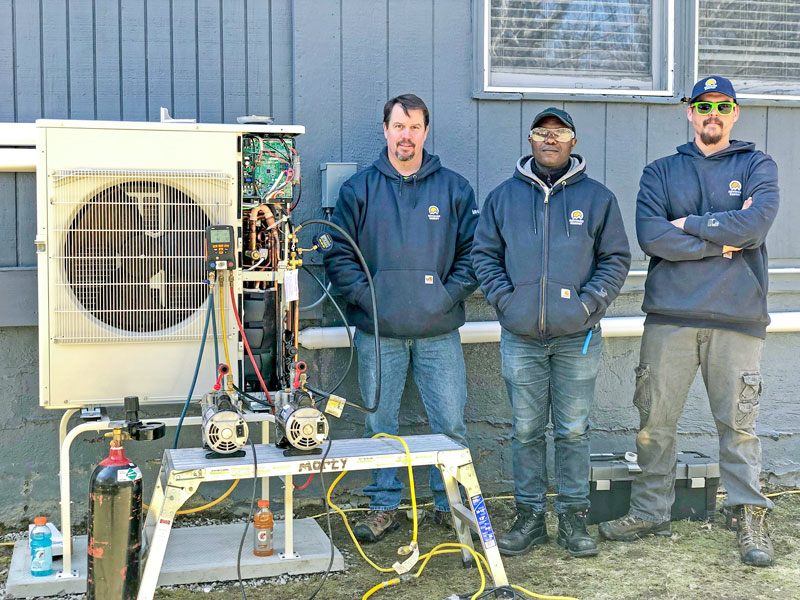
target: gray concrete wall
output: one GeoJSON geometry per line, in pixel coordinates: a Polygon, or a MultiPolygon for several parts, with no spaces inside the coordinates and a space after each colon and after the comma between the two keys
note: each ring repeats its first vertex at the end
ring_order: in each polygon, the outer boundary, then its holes
{"type": "MultiPolygon", "coordinates": [[[[532,116],[547,105],[563,106],[574,115],[578,130],[578,151],[587,158],[590,175],[608,185],[619,198],[634,252],[635,269],[645,266],[632,232],[637,182],[643,166],[690,138],[684,110],[677,102],[690,84],[688,51],[679,53],[676,99],[667,102],[586,100],[473,95],[473,3],[466,0],[146,0],[135,2],[76,0],[0,0],[0,121],[30,122],[37,118],[157,120],[159,106],[166,106],[175,117],[194,117],[203,122],[233,122],[238,114],[270,114],[279,122],[305,125],[308,133],[297,141],[304,166],[304,198],[295,214],[300,220],[319,215],[319,162],[356,161],[361,169],[371,163],[384,143],[380,127],[382,105],[389,96],[413,90],[427,101],[433,115],[427,148],[470,180],[480,200],[511,172],[515,159],[526,150],[527,127],[532,116]]],[[[57,426],[60,415],[37,407],[37,337],[33,272],[24,268],[35,266],[35,177],[30,173],[0,175],[0,354],[0,523],[14,523],[40,513],[55,514],[58,499],[57,426]]],[[[507,492],[511,486],[510,409],[500,375],[497,344],[465,346],[469,382],[468,433],[482,483],[489,492],[507,492]]],[[[800,334],[769,335],[763,361],[765,388],[758,430],[763,442],[765,475],[778,483],[800,484],[800,422],[795,379],[800,334]]],[[[800,206],[792,199],[800,184],[797,162],[800,110],[790,104],[746,103],[734,133],[772,154],[779,164],[784,204],[768,240],[773,266],[800,266],[800,238],[795,232],[800,206]]],[[[597,452],[632,449],[637,417],[631,402],[639,339],[606,339],[594,411],[592,449],[597,452]]],[[[680,428],[680,447],[716,455],[715,435],[700,382],[695,383],[680,428]]],[[[92,467],[108,453],[100,436],[85,436],[74,446],[72,479],[78,519],[85,505],[86,482],[92,467]]],[[[800,310],[799,279],[787,275],[771,282],[770,310],[800,310]]],[[[345,350],[308,352],[313,374],[325,385],[344,368],[345,350]]],[[[144,468],[149,491],[166,440],[150,444],[129,444],[128,453],[144,468]]],[[[424,413],[412,383],[407,390],[402,419],[405,434],[426,431],[424,413]]],[[[641,279],[630,279],[610,315],[640,315],[641,279]]],[[[358,413],[333,424],[334,438],[361,435],[358,413]]],[[[471,321],[495,318],[478,293],[468,301],[471,321]]],[[[199,444],[198,430],[187,429],[181,438],[186,446],[199,444]]],[[[343,395],[357,395],[356,372],[350,373],[343,395]]],[[[352,474],[340,489],[357,489],[360,479],[352,474]]],[[[225,487],[210,485],[200,493],[213,497],[225,487]]],[[[333,323],[332,310],[325,308],[324,323],[333,323]]],[[[304,298],[316,295],[316,289],[304,288],[304,298]]],[[[250,492],[240,485],[241,498],[250,492]]],[[[316,482],[307,492],[317,494],[316,482]]]]}

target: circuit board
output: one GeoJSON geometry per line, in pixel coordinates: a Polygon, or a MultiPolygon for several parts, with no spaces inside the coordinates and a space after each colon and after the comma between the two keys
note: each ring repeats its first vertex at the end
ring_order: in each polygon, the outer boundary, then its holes
{"type": "Polygon", "coordinates": [[[266,201],[269,196],[274,201],[285,202],[293,196],[293,185],[291,181],[287,184],[287,179],[292,180],[292,147],[293,141],[290,137],[284,140],[272,138],[262,138],[254,136],[245,136],[242,140],[242,195],[245,202],[257,204],[266,201]]]}

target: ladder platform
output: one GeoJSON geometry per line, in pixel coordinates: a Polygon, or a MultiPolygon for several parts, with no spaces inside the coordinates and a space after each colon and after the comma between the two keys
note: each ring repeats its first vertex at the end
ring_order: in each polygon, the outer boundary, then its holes
{"type": "MultiPolygon", "coordinates": [[[[366,470],[395,467],[436,465],[441,472],[448,501],[452,509],[451,519],[458,541],[466,547],[460,551],[465,566],[473,561],[468,548],[474,548],[469,529],[477,531],[495,586],[507,585],[507,579],[486,508],[468,449],[442,434],[428,434],[403,438],[408,448],[408,455],[401,441],[389,438],[363,438],[326,441],[319,454],[285,455],[283,450],[269,444],[245,446],[243,457],[208,459],[208,452],[200,448],[166,449],[146,519],[143,536],[145,548],[144,565],[137,600],[152,600],[160,575],[176,513],[203,482],[257,478],[284,477],[283,559],[281,564],[288,565],[304,558],[299,546],[294,544],[293,495],[294,491],[293,478],[328,472],[366,470]],[[463,504],[459,483],[469,500],[469,509],[463,504]]],[[[320,547],[330,551],[330,541],[317,544],[317,554],[320,547]]]]}
{"type": "MultiPolygon", "coordinates": [[[[208,451],[200,448],[169,449],[164,452],[161,474],[164,484],[169,477],[176,481],[199,479],[203,481],[220,481],[253,477],[253,460],[251,447],[247,445],[243,449],[245,457],[206,459],[208,451]]],[[[407,466],[407,458],[401,442],[387,438],[362,438],[354,439],[334,440],[325,462],[324,472],[333,472],[407,466]]],[[[258,478],[291,475],[307,475],[320,472],[320,462],[330,441],[322,445],[322,453],[297,456],[284,456],[283,450],[269,444],[255,444],[258,478]]],[[[439,464],[439,453],[444,452],[462,452],[465,463],[471,462],[469,450],[442,434],[429,434],[404,438],[409,448],[412,465],[419,466],[439,464]]]]}

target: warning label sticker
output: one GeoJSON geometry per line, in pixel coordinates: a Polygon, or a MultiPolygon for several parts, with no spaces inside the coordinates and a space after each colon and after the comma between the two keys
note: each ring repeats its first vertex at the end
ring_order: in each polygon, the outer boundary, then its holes
{"type": "Polygon", "coordinates": [[[484,549],[492,548],[496,546],[496,542],[495,538],[483,497],[479,495],[471,497],[471,502],[477,525],[484,549]]]}
{"type": "Polygon", "coordinates": [[[141,470],[137,467],[128,467],[127,469],[123,468],[117,471],[117,482],[131,481],[132,482],[142,479],[142,474],[141,470]]]}

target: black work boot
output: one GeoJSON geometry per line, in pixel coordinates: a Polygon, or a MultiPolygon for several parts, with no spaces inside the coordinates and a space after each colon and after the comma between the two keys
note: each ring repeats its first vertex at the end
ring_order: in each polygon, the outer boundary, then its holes
{"type": "Polygon", "coordinates": [[[608,540],[630,542],[651,535],[671,537],[671,524],[669,520],[661,523],[650,522],[630,514],[628,514],[620,518],[600,524],[598,528],[601,537],[608,540]]]}
{"type": "Polygon", "coordinates": [[[588,512],[589,511],[570,512],[558,514],[558,534],[557,541],[558,545],[566,549],[572,556],[579,557],[583,557],[594,556],[598,554],[598,550],[596,542],[592,539],[588,532],[586,522],[588,512]]]}
{"type": "Polygon", "coordinates": [[[518,507],[517,517],[510,531],[501,537],[498,542],[498,547],[501,554],[506,555],[518,555],[526,553],[535,545],[545,544],[548,539],[544,512],[535,513],[529,508],[518,507]]]}
{"type": "Polygon", "coordinates": [[[745,564],[758,567],[772,566],[774,561],[774,551],[770,537],[766,519],[768,511],[767,507],[762,507],[751,505],[738,506],[738,528],[737,537],[741,559],[745,564]]]}

